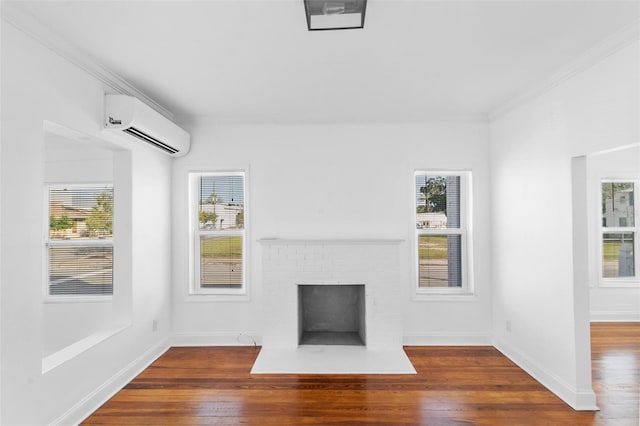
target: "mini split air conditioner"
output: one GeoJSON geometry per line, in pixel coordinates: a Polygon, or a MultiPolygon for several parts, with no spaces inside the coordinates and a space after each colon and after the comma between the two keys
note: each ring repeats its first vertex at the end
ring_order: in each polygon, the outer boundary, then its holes
{"type": "Polygon", "coordinates": [[[190,147],[190,134],[153,109],[134,97],[125,95],[105,95],[105,110],[104,125],[105,129],[116,131],[123,135],[136,138],[134,140],[143,141],[172,156],[181,156],[187,153],[190,147]]]}

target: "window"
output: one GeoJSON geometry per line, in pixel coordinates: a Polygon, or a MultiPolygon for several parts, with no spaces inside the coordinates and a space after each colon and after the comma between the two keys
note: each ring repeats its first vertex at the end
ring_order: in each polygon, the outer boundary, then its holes
{"type": "Polygon", "coordinates": [[[47,187],[48,220],[45,235],[45,247],[47,263],[46,296],[51,299],[66,297],[109,296],[113,294],[113,185],[56,185],[47,187]]]}
{"type": "Polygon", "coordinates": [[[638,185],[638,181],[607,180],[601,182],[601,201],[602,225],[601,230],[602,240],[601,247],[602,277],[606,280],[624,281],[637,279],[638,243],[638,234],[639,228],[634,203],[635,195],[638,185]]]}
{"type": "Polygon", "coordinates": [[[469,281],[469,256],[467,244],[470,239],[470,218],[467,210],[470,205],[468,200],[470,192],[470,172],[415,172],[415,209],[416,235],[417,281],[418,293],[468,293],[472,290],[469,281]]]}
{"type": "Polygon", "coordinates": [[[245,294],[245,288],[245,177],[244,172],[225,173],[203,173],[191,174],[192,198],[192,230],[194,263],[191,294],[245,294]]]}

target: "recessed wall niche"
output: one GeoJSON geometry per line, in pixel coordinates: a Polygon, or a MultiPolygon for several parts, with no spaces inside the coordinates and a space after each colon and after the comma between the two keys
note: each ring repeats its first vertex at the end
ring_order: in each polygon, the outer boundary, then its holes
{"type": "MultiPolygon", "coordinates": [[[[130,322],[130,291],[127,287],[131,273],[131,235],[123,230],[130,229],[131,211],[130,193],[131,189],[131,153],[111,143],[50,122],[44,122],[43,210],[42,233],[49,232],[49,217],[45,217],[50,210],[48,188],[52,185],[85,185],[108,184],[113,185],[113,245],[118,248],[113,253],[113,278],[114,296],[103,297],[104,300],[71,297],[58,299],[46,297],[48,279],[47,270],[43,275],[43,371],[47,371],[76,355],[71,349],[90,346],[130,322]]],[[[43,256],[47,257],[47,251],[43,249],[43,256]]]]}

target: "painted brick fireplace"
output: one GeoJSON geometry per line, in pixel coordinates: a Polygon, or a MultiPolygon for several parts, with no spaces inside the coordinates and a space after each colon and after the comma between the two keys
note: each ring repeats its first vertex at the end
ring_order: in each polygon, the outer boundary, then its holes
{"type": "Polygon", "coordinates": [[[364,285],[364,310],[367,349],[402,349],[402,319],[400,281],[399,250],[402,240],[386,239],[329,239],[325,240],[277,239],[262,239],[262,256],[264,309],[263,324],[263,347],[298,348],[300,330],[299,305],[299,285],[329,285],[333,286],[364,285]]]}

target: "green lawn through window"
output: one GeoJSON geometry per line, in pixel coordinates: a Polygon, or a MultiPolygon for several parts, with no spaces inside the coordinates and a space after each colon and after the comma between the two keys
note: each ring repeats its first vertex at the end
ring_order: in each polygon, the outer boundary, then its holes
{"type": "Polygon", "coordinates": [[[225,257],[234,258],[242,256],[242,236],[225,236],[223,237],[208,238],[201,240],[201,256],[206,257],[212,257],[216,258],[225,257]]]}

